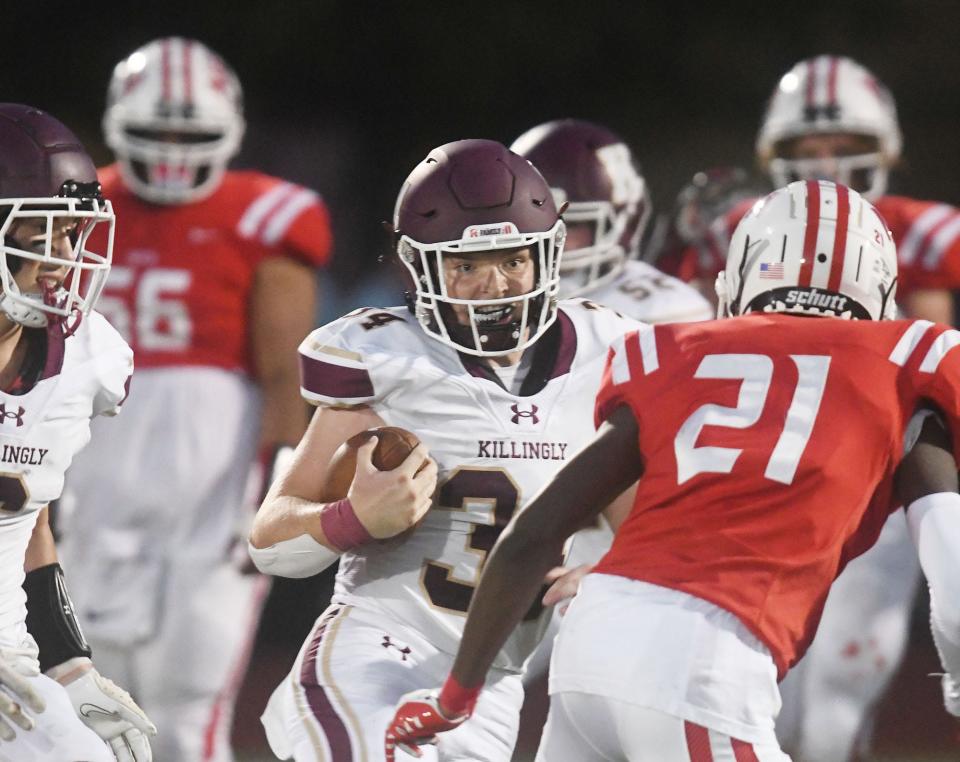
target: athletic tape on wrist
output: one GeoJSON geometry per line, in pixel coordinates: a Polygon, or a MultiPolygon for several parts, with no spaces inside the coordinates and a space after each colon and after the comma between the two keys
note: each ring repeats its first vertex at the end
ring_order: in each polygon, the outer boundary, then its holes
{"type": "Polygon", "coordinates": [[[448,719],[472,714],[482,688],[482,684],[472,688],[465,688],[451,674],[447,678],[441,690],[438,700],[438,704],[445,714],[449,712],[448,719]]]}
{"type": "Polygon", "coordinates": [[[320,520],[324,534],[331,544],[342,552],[348,551],[373,541],[374,539],[360,521],[355,512],[349,499],[345,498],[328,504],[322,509],[320,520]]]}

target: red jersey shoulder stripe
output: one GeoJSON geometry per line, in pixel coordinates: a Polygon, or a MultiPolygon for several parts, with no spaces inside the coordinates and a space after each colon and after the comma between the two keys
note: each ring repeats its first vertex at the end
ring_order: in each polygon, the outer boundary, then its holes
{"type": "Polygon", "coordinates": [[[927,270],[936,270],[946,250],[960,238],[960,213],[956,213],[930,234],[926,242],[926,246],[922,254],[922,267],[927,270]]]}
{"type": "Polygon", "coordinates": [[[940,363],[945,357],[949,351],[960,344],[960,332],[952,328],[941,333],[933,342],[920,365],[920,372],[931,373],[936,371],[940,363]]]}
{"type": "Polygon", "coordinates": [[[924,320],[917,320],[912,322],[902,335],[888,358],[892,362],[901,367],[911,365],[923,373],[934,373],[948,353],[955,347],[960,345],[960,331],[924,320]]]}
{"type": "Polygon", "coordinates": [[[266,245],[275,245],[281,240],[297,217],[306,209],[318,203],[320,197],[314,191],[301,187],[297,192],[287,198],[269,215],[264,224],[261,239],[266,245]]]}
{"type": "Polygon", "coordinates": [[[292,224],[303,211],[319,202],[319,195],[312,190],[284,181],[257,197],[244,212],[237,226],[240,235],[248,239],[257,239],[266,245],[275,245],[281,241],[292,224]]]}
{"type": "Polygon", "coordinates": [[[903,367],[914,351],[924,336],[927,331],[935,323],[925,320],[916,320],[911,323],[901,337],[891,353],[888,359],[896,365],[903,367]]]}
{"type": "Polygon", "coordinates": [[[281,182],[260,195],[249,205],[241,217],[237,227],[239,234],[245,238],[253,238],[270,212],[276,208],[286,196],[294,191],[294,187],[291,183],[281,182]]]}
{"type": "Polygon", "coordinates": [[[949,204],[937,204],[927,209],[917,216],[909,226],[906,233],[898,243],[898,256],[901,263],[909,265],[915,262],[928,237],[936,228],[944,223],[954,210],[949,204]]]}

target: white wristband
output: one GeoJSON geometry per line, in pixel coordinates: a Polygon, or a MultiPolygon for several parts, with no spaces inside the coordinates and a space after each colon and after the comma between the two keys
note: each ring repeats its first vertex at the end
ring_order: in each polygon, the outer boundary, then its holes
{"type": "Polygon", "coordinates": [[[304,578],[320,573],[339,559],[339,554],[318,542],[308,534],[303,534],[297,537],[279,542],[266,548],[258,549],[248,542],[248,553],[259,571],[266,574],[291,578],[304,578]]]}

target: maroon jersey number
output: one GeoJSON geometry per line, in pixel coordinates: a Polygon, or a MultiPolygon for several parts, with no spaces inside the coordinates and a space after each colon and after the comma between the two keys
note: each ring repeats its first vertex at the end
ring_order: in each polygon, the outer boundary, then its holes
{"type": "MultiPolygon", "coordinates": [[[[520,503],[520,490],[506,471],[501,469],[460,468],[439,488],[437,509],[452,511],[466,511],[468,503],[489,504],[492,514],[492,524],[472,524],[466,543],[466,550],[479,556],[476,578],[471,580],[455,578],[452,565],[436,560],[427,560],[422,571],[422,584],[432,604],[437,607],[466,614],[487,556],[520,503]]],[[[526,619],[536,618],[542,609],[539,600],[526,615],[526,619]]]]}

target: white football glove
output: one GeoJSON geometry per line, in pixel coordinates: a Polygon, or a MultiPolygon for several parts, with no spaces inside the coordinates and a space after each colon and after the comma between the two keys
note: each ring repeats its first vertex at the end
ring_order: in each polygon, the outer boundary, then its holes
{"type": "Polygon", "coordinates": [[[127,692],[99,673],[92,667],[76,678],[63,684],[80,719],[100,737],[108,743],[118,762],[152,762],[152,753],[147,736],[154,736],[158,730],[127,692]]]}
{"type": "Polygon", "coordinates": [[[35,713],[44,712],[45,702],[27,678],[39,675],[39,667],[35,661],[35,651],[24,654],[34,657],[31,661],[16,658],[22,654],[16,649],[0,649],[0,741],[13,741],[16,733],[10,723],[26,731],[32,730],[36,725],[30,715],[24,712],[24,707],[35,713]]]}

